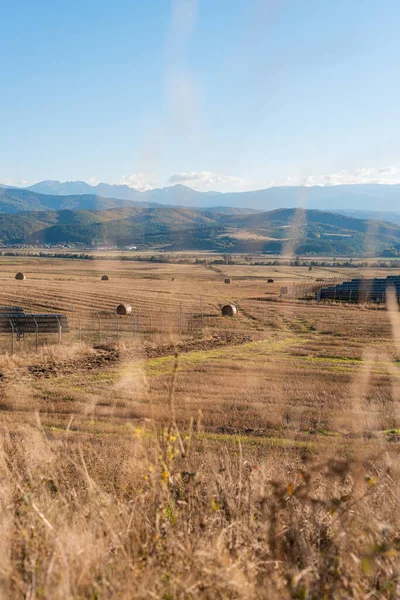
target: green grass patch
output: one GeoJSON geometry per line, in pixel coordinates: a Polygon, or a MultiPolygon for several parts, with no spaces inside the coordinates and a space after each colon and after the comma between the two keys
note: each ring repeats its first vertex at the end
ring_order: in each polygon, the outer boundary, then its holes
{"type": "Polygon", "coordinates": [[[391,436],[400,436],[400,429],[398,428],[393,428],[391,429],[385,430],[382,432],[386,435],[391,436]]]}
{"type": "Polygon", "coordinates": [[[327,437],[340,437],[341,434],[338,432],[328,430],[324,429],[318,429],[314,430],[309,430],[305,433],[307,433],[311,435],[319,435],[327,437]]]}
{"type": "MultiPolygon", "coordinates": [[[[250,342],[237,346],[227,346],[215,349],[195,351],[179,355],[178,362],[178,369],[182,371],[190,369],[205,362],[212,361],[225,361],[231,363],[235,361],[240,361],[250,359],[257,357],[264,358],[271,355],[281,354],[292,346],[304,343],[304,340],[299,340],[292,336],[282,339],[272,339],[250,342]]],[[[144,361],[145,373],[150,376],[158,376],[168,374],[172,372],[176,360],[174,356],[167,356],[144,361]]]]}
{"type": "Polygon", "coordinates": [[[203,432],[197,435],[198,439],[203,439],[222,443],[226,443],[234,445],[241,443],[242,444],[260,446],[273,447],[307,449],[311,451],[314,451],[318,449],[318,444],[314,441],[309,441],[272,437],[239,435],[212,433],[203,432]]]}

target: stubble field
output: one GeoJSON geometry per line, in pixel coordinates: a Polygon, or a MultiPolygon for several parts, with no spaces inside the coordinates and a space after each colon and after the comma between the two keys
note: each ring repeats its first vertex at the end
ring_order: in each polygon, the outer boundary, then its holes
{"type": "Polygon", "coordinates": [[[4,550],[0,563],[0,583],[3,598],[283,598],[399,598],[399,453],[400,425],[399,402],[400,320],[397,308],[319,304],[280,296],[281,287],[341,274],[324,269],[324,274],[303,268],[221,265],[217,269],[201,264],[171,264],[1,257],[0,304],[21,305],[28,312],[67,312],[72,330],[57,344],[57,336],[42,339],[37,354],[29,338],[17,342],[15,356],[10,355],[10,336],[0,338],[0,423],[2,440],[0,524],[4,550]],[[236,318],[221,317],[220,306],[232,301],[240,308],[236,318]],[[121,302],[132,304],[132,315],[115,319],[114,309],[121,302]],[[22,269],[27,279],[18,283],[13,276],[22,269]],[[99,281],[106,272],[110,281],[99,281]]]}

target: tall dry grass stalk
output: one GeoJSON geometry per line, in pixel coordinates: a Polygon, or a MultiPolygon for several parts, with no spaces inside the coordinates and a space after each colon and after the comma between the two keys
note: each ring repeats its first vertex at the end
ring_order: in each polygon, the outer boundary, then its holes
{"type": "Polygon", "coordinates": [[[187,432],[179,431],[173,418],[169,426],[132,429],[131,435],[111,438],[48,433],[38,420],[35,427],[16,426],[3,433],[1,444],[0,525],[2,536],[0,567],[1,598],[193,598],[363,598],[368,597],[397,598],[399,594],[399,468],[394,452],[376,453],[373,447],[363,454],[363,462],[353,457],[351,442],[344,448],[337,445],[324,455],[250,450],[238,444],[207,442],[194,425],[187,432]]]}

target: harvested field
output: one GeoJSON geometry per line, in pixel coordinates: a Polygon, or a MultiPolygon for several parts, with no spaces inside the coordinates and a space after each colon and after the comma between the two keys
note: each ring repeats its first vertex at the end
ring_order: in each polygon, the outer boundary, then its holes
{"type": "Polygon", "coordinates": [[[396,598],[400,596],[399,563],[400,412],[399,407],[400,323],[398,309],[324,304],[279,298],[280,287],[309,275],[307,269],[220,265],[216,271],[203,264],[182,265],[50,259],[2,259],[0,304],[68,313],[72,331],[61,340],[42,339],[37,354],[28,339],[20,340],[12,357],[8,338],[0,339],[1,518],[4,554],[0,584],[3,598],[168,598],[201,599],[396,598]],[[129,315],[121,317],[115,330],[115,315],[107,316],[120,302],[129,303],[140,324],[129,315]],[[218,307],[234,302],[239,310],[234,319],[222,318],[218,307]],[[97,324],[92,328],[93,305],[103,327],[101,344],[97,339],[97,324]],[[13,277],[19,269],[28,275],[22,286],[13,277]],[[101,284],[100,275],[107,271],[111,285],[101,284]],[[226,286],[223,278],[233,276],[235,285],[226,286]]]}

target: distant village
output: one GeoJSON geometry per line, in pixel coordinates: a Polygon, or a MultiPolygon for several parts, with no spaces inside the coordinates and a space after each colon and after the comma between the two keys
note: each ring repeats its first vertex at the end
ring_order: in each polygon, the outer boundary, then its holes
{"type": "Polygon", "coordinates": [[[77,249],[81,250],[102,251],[121,250],[128,251],[137,250],[137,247],[133,245],[123,246],[101,245],[85,245],[81,243],[55,244],[21,244],[10,243],[6,244],[0,244],[0,248],[27,249],[37,248],[46,249],[77,249]]]}

